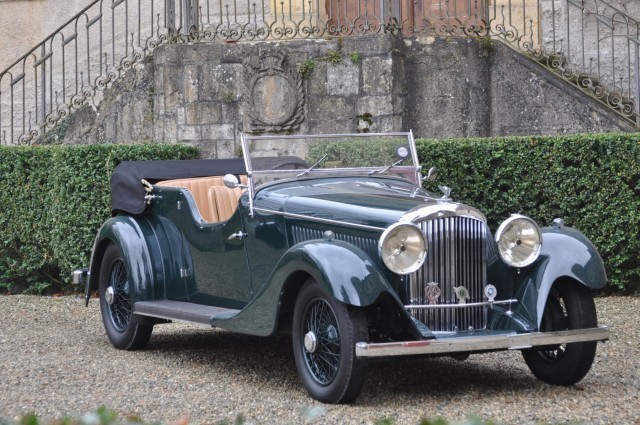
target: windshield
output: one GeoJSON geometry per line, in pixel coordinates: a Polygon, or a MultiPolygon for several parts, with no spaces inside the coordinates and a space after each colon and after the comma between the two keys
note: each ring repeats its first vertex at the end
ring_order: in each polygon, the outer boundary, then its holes
{"type": "Polygon", "coordinates": [[[366,133],[362,134],[338,135],[254,136],[243,135],[242,142],[247,169],[252,177],[252,186],[255,187],[281,179],[296,179],[342,175],[395,175],[417,182],[419,167],[412,133],[387,133],[383,134],[366,133]]]}

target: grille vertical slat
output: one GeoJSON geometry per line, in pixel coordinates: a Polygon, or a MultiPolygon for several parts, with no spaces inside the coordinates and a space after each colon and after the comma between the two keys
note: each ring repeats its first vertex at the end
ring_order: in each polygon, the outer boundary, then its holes
{"type": "MultiPolygon", "coordinates": [[[[465,217],[448,217],[420,223],[426,239],[428,252],[424,267],[410,276],[410,304],[423,305],[429,303],[425,294],[425,286],[431,282],[436,282],[441,292],[437,304],[459,304],[453,287],[464,286],[470,294],[469,303],[482,301],[484,288],[486,284],[486,239],[488,232],[485,222],[465,217]]],[[[483,307],[468,307],[460,306],[460,308],[433,308],[412,310],[411,313],[435,332],[451,332],[470,329],[482,329],[486,327],[486,320],[483,307]]]]}

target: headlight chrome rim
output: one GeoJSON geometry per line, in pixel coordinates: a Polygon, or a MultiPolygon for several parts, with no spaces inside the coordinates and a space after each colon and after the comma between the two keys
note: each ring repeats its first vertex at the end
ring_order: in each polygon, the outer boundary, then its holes
{"type": "Polygon", "coordinates": [[[426,242],[421,229],[415,225],[404,223],[396,223],[385,230],[381,236],[378,245],[378,252],[383,262],[388,269],[397,274],[404,275],[412,273],[419,269],[424,263],[427,253],[426,242]]]}
{"type": "Polygon", "coordinates": [[[539,227],[535,221],[528,217],[517,214],[513,214],[500,225],[496,233],[495,238],[500,256],[505,263],[510,266],[520,268],[528,266],[535,262],[539,256],[542,246],[542,235],[539,227]]]}

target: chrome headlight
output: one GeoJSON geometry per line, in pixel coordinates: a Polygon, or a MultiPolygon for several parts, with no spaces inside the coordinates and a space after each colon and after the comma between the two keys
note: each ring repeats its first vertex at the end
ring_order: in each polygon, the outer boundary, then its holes
{"type": "Polygon", "coordinates": [[[386,229],[379,240],[379,253],[385,265],[393,272],[401,275],[412,273],[422,266],[426,256],[426,244],[421,230],[414,225],[397,223],[386,229]]]}
{"type": "Polygon", "coordinates": [[[500,255],[505,263],[514,267],[524,267],[533,263],[539,256],[542,245],[542,236],[539,228],[533,220],[525,216],[514,214],[500,225],[496,233],[495,237],[500,255]]]}

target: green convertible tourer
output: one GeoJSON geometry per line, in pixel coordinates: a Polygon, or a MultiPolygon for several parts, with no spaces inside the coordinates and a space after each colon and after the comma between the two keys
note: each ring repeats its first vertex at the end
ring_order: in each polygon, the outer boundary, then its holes
{"type": "Polygon", "coordinates": [[[89,268],[75,271],[74,281],[86,284],[87,304],[91,291],[98,289],[103,322],[108,337],[116,348],[130,350],[145,348],[155,325],[172,321],[186,321],[257,336],[289,331],[300,380],[313,398],[328,403],[352,402],[360,393],[371,357],[453,355],[461,359],[469,354],[505,350],[520,350],[533,375],[549,383],[568,386],[584,378],[594,361],[597,342],[609,339],[609,328],[598,326],[592,292],[605,286],[606,276],[599,253],[587,238],[558,219],[541,229],[532,219],[515,213],[492,232],[483,213],[472,207],[451,200],[449,187],[440,186],[440,195],[422,189],[423,180],[435,180],[437,169],[422,174],[412,133],[282,136],[242,136],[242,158],[186,161],[123,162],[116,168],[111,179],[113,216],[97,232],[89,268]]]}

